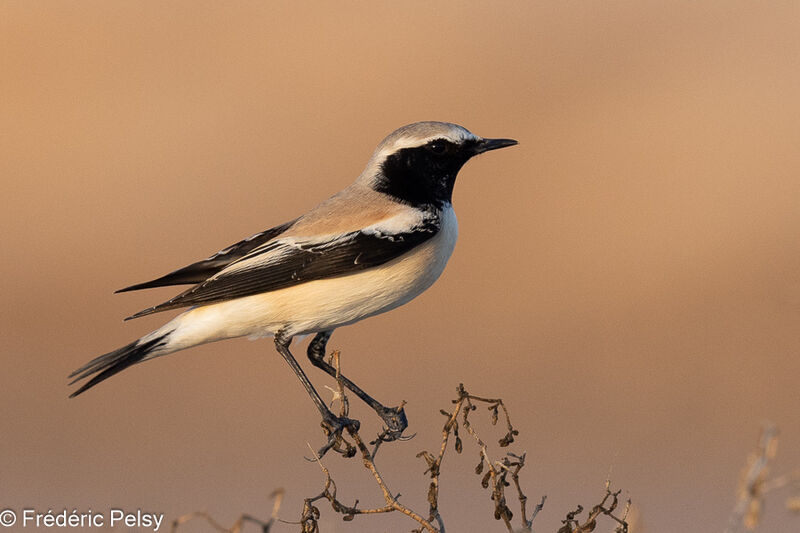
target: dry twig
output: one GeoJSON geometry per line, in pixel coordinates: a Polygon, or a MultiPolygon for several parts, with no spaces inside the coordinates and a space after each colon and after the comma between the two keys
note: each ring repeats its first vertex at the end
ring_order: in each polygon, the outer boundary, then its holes
{"type": "Polygon", "coordinates": [[[199,518],[203,519],[216,530],[222,533],[240,533],[246,523],[252,523],[261,527],[262,533],[269,533],[273,524],[279,520],[277,516],[281,505],[284,494],[283,489],[278,489],[269,496],[273,499],[273,508],[270,519],[265,522],[249,515],[243,514],[237,519],[231,527],[227,528],[218,523],[208,512],[201,511],[185,514],[172,521],[171,529],[171,533],[176,533],[180,527],[186,523],[199,518]]]}
{"type": "Polygon", "coordinates": [[[487,446],[474,429],[469,418],[470,413],[477,409],[477,403],[487,404],[493,426],[499,422],[499,412],[501,408],[507,432],[498,442],[500,447],[508,447],[519,433],[512,425],[505,405],[501,399],[486,398],[473,395],[466,391],[462,383],[458,385],[457,390],[458,397],[452,402],[455,406],[452,412],[440,411],[447,418],[442,431],[442,442],[437,456],[423,450],[416,456],[424,458],[428,466],[426,473],[430,473],[431,481],[428,492],[429,520],[434,521],[439,525],[439,531],[444,531],[444,524],[438,508],[439,482],[441,466],[451,435],[454,441],[454,448],[457,453],[462,453],[463,443],[459,434],[459,414],[461,418],[460,424],[477,443],[479,450],[479,462],[475,469],[476,475],[481,475],[486,467],[481,483],[484,488],[491,488],[491,496],[495,506],[494,513],[495,519],[503,521],[509,531],[515,531],[512,523],[513,513],[506,503],[505,488],[511,484],[506,479],[510,475],[515,486],[521,511],[520,520],[522,527],[521,531],[531,531],[532,521],[544,505],[546,495],[527,517],[527,498],[522,491],[519,482],[519,471],[525,466],[525,454],[517,455],[510,453],[501,461],[493,461],[489,456],[487,446]]]}
{"type": "Polygon", "coordinates": [[[601,502],[593,507],[583,524],[576,517],[583,512],[584,508],[580,505],[573,511],[567,514],[565,519],[561,521],[564,525],[558,530],[558,533],[590,533],[596,528],[597,520],[600,515],[605,515],[614,521],[618,524],[614,531],[617,533],[628,533],[629,526],[627,519],[631,506],[631,500],[627,499],[622,515],[618,517],[614,514],[619,504],[619,498],[620,490],[612,492],[610,488],[610,481],[606,481],[606,493],[601,502]],[[606,503],[610,500],[610,504],[606,503]]]}
{"type": "MultiPolygon", "coordinates": [[[[741,474],[737,494],[737,502],[732,512],[725,533],[734,533],[742,524],[749,530],[755,529],[761,521],[764,497],[767,493],[782,488],[793,485],[800,489],[800,470],[774,478],[768,479],[769,465],[777,453],[778,437],[778,430],[772,423],[765,423],[761,430],[758,446],[748,455],[747,463],[741,474]]],[[[786,503],[787,509],[793,510],[793,503],[800,507],[795,498],[789,498],[786,503]]]]}
{"type": "MultiPolygon", "coordinates": [[[[239,533],[246,522],[258,524],[267,533],[275,521],[300,525],[302,533],[319,533],[320,510],[316,503],[324,499],[329,502],[334,512],[341,514],[346,522],[352,520],[358,515],[387,513],[397,511],[411,518],[419,526],[412,533],[445,533],[445,522],[439,511],[439,480],[446,451],[451,440],[456,453],[463,453],[463,442],[458,429],[464,430],[477,445],[479,458],[475,473],[481,477],[481,485],[490,492],[494,507],[494,518],[503,522],[508,531],[531,532],[533,521],[544,506],[546,495],[531,509],[520,485],[520,472],[525,465],[526,454],[507,453],[501,460],[491,458],[488,446],[475,429],[469,415],[481,405],[487,406],[492,426],[502,420],[506,432],[497,442],[501,448],[508,447],[519,433],[512,425],[508,411],[502,399],[480,397],[467,392],[463,384],[459,384],[452,412],[440,411],[446,418],[442,431],[441,443],[437,455],[423,450],[416,456],[425,459],[430,480],[427,497],[429,507],[428,518],[399,502],[400,494],[393,494],[375,463],[375,454],[384,440],[380,438],[372,442],[374,449],[370,451],[360,436],[358,426],[347,426],[348,439],[339,434],[332,447],[347,458],[360,453],[364,466],[372,475],[384,498],[385,506],[360,510],[357,499],[351,506],[338,499],[336,483],[318,453],[309,445],[313,458],[325,476],[324,488],[318,495],[305,499],[300,522],[289,522],[279,519],[277,515],[283,493],[279,491],[273,495],[276,501],[270,521],[264,522],[243,514],[232,527],[227,529],[217,523],[207,512],[197,512],[182,516],[173,522],[172,533],[176,532],[179,526],[195,518],[203,518],[217,530],[226,533],[239,533]],[[514,484],[512,499],[517,499],[519,507],[518,522],[522,528],[515,529],[512,523],[514,514],[509,506],[506,489],[514,484]]],[[[605,515],[617,522],[616,533],[628,533],[626,518],[631,504],[629,499],[621,517],[614,515],[619,503],[619,491],[612,493],[607,482],[606,494],[601,503],[593,507],[583,524],[575,517],[583,511],[582,507],[568,514],[559,533],[587,533],[593,530],[600,515],[605,515]]],[[[337,390],[331,389],[334,394],[333,402],[340,401],[339,417],[348,417],[349,405],[340,370],[339,351],[334,351],[329,358],[336,369],[337,390]]]]}
{"type": "Polygon", "coordinates": [[[426,532],[437,533],[436,529],[421,516],[405,506],[398,501],[399,494],[393,495],[385,483],[381,475],[375,466],[372,456],[356,430],[348,430],[362,456],[365,467],[370,470],[382,492],[386,503],[383,507],[367,509],[357,509],[358,500],[351,506],[344,505],[336,498],[336,486],[328,470],[314,450],[309,446],[316,460],[326,477],[323,493],[305,500],[301,523],[303,533],[317,533],[320,510],[313,504],[320,499],[327,499],[331,504],[334,511],[343,514],[343,519],[347,521],[352,520],[356,515],[385,513],[397,511],[408,516],[419,523],[426,532]]]}

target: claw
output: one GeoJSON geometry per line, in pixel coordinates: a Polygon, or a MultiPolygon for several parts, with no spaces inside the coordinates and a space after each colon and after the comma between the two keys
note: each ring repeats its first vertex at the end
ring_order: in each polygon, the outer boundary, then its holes
{"type": "Polygon", "coordinates": [[[407,418],[404,409],[405,401],[403,401],[400,406],[388,408],[384,407],[378,414],[384,421],[388,429],[393,432],[397,432],[398,435],[407,428],[408,424],[407,418]]]}
{"type": "Polygon", "coordinates": [[[320,448],[317,455],[321,458],[329,451],[332,450],[346,457],[353,457],[356,452],[356,448],[345,439],[343,435],[344,430],[357,432],[360,427],[360,421],[344,417],[337,417],[332,414],[324,416],[321,425],[328,439],[327,443],[320,448]]]}
{"type": "Polygon", "coordinates": [[[402,434],[409,424],[404,410],[405,400],[399,407],[393,407],[389,408],[385,407],[378,412],[379,416],[383,419],[386,425],[376,439],[370,443],[375,444],[378,442],[387,442],[408,440],[415,435],[404,437],[402,434]]]}

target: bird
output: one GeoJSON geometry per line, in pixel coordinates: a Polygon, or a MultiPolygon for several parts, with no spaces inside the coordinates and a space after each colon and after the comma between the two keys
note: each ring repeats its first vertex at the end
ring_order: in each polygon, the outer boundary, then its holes
{"type": "MultiPolygon", "coordinates": [[[[426,121],[406,125],[392,132],[378,145],[360,176],[351,184],[298,218],[248,237],[208,257],[153,280],[125,287],[118,293],[174,285],[193,285],[173,298],[129,316],[127,320],[174,309],[189,308],[159,328],[122,347],[95,358],[71,373],[69,386],[86,379],[69,397],[77,396],[130,366],[206,343],[240,337],[273,337],[276,350],[289,364],[322,416],[322,426],[331,439],[347,427],[358,427],[358,421],[332,414],[290,351],[292,338],[314,334],[306,352],[312,364],[336,378],[338,370],[325,360],[326,346],[333,330],[404,305],[425,291],[439,278],[456,245],[458,226],[451,200],[457,174],[469,159],[485,152],[516,145],[516,139],[483,138],[458,125],[446,122],[426,121]]],[[[375,410],[385,423],[384,440],[397,439],[408,425],[403,407],[385,407],[344,376],[338,376],[343,384],[375,410]]]]}

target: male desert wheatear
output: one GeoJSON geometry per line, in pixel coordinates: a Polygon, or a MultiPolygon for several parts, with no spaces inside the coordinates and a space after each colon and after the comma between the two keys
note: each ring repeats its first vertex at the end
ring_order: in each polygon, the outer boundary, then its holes
{"type": "MultiPolygon", "coordinates": [[[[352,184],[299,218],[249,237],[209,257],[154,280],[125,288],[117,292],[191,283],[192,287],[163,303],[134,314],[129,319],[186,306],[190,308],[156,330],[123,347],[96,358],[72,373],[73,382],[92,377],[70,395],[74,397],[133,364],[205,343],[237,337],[273,335],[276,348],[293,369],[321,413],[326,430],[330,436],[356,421],[335,417],[323,401],[289,351],[293,336],[315,333],[307,352],[312,364],[335,376],[335,369],[324,360],[326,344],[333,330],[405,304],[430,287],[442,272],[454,248],[457,236],[457,220],[450,202],[457,173],[470,158],[484,152],[518,144],[514,139],[482,139],[459,125],[440,122],[418,122],[394,131],[380,143],[360,176],[352,184]]],[[[399,437],[407,423],[402,407],[386,408],[346,378],[341,378],[346,386],[374,409],[387,424],[386,440],[399,437]]]]}

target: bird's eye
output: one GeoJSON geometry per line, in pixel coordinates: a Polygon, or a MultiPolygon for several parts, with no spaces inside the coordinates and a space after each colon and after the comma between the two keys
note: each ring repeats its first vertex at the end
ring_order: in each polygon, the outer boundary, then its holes
{"type": "Polygon", "coordinates": [[[435,154],[440,155],[445,153],[447,149],[447,144],[443,141],[434,141],[428,144],[428,148],[431,152],[435,154]]]}

